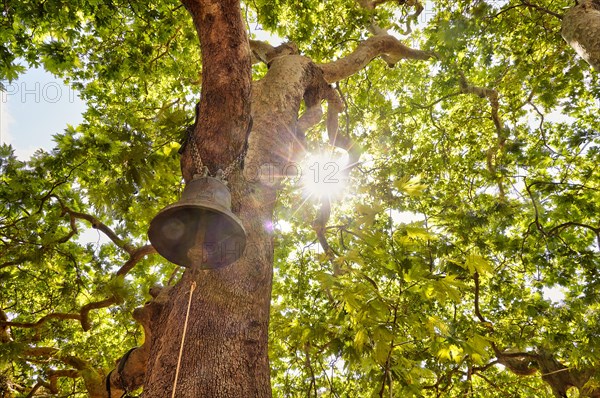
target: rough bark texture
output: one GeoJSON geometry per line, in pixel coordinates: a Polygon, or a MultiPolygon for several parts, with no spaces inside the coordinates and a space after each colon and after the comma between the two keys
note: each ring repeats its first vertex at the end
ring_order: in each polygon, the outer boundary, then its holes
{"type": "Polygon", "coordinates": [[[267,336],[271,282],[272,242],[269,232],[262,224],[263,214],[268,213],[275,197],[273,190],[261,189],[242,208],[239,213],[248,231],[248,248],[244,257],[232,265],[219,270],[191,272],[187,271],[182,279],[169,295],[169,300],[158,321],[154,326],[158,332],[153,340],[144,391],[144,397],[162,397],[171,396],[191,283],[193,279],[199,285],[194,292],[176,392],[176,397],[270,397],[269,367],[267,353],[267,336]],[[257,197],[262,199],[259,203],[257,197]]]}
{"type": "Polygon", "coordinates": [[[561,32],[562,36],[573,49],[598,72],[600,72],[600,0],[581,0],[578,4],[567,11],[562,20],[562,28],[561,32]]]}
{"type": "Polygon", "coordinates": [[[326,81],[330,83],[338,81],[348,77],[362,69],[377,56],[381,56],[391,67],[402,59],[426,60],[435,56],[432,52],[419,50],[408,47],[392,36],[384,34],[372,37],[359,44],[355,51],[349,55],[339,60],[325,65],[321,65],[326,81]]]}
{"type": "MultiPolygon", "coordinates": [[[[248,234],[245,256],[232,265],[218,270],[187,270],[182,279],[169,293],[169,298],[153,328],[150,356],[147,366],[144,387],[144,397],[166,397],[172,394],[191,283],[196,280],[197,286],[191,304],[188,326],[175,395],[179,397],[267,397],[271,396],[267,344],[273,250],[270,231],[264,227],[272,211],[276,193],[271,188],[252,187],[245,184],[237,175],[231,178],[233,210],[240,215],[248,234]]],[[[200,39],[202,58],[203,78],[199,117],[193,136],[204,163],[212,173],[227,167],[243,149],[250,117],[251,69],[251,53],[240,11],[239,1],[187,0],[184,4],[192,16],[200,39]]],[[[191,150],[183,153],[182,172],[185,179],[189,180],[197,170],[192,161],[191,150]]]]}
{"type": "Polygon", "coordinates": [[[254,124],[243,180],[239,174],[230,182],[238,213],[248,233],[247,248],[243,257],[232,265],[219,270],[203,271],[187,271],[182,280],[169,294],[169,300],[156,327],[160,327],[154,334],[144,391],[144,397],[162,397],[171,395],[191,281],[195,280],[198,286],[194,293],[176,393],[176,397],[271,397],[270,374],[267,352],[267,340],[273,257],[273,246],[270,225],[276,197],[277,178],[272,174],[265,175],[262,166],[269,163],[276,168],[283,167],[294,139],[293,130],[305,89],[317,75],[318,70],[308,59],[298,56],[275,58],[266,77],[254,86],[252,100],[254,124]]]}
{"type": "MultiPolygon", "coordinates": [[[[198,147],[203,162],[213,174],[220,168],[224,170],[238,155],[244,146],[250,113],[251,67],[251,54],[245,27],[242,19],[239,0],[184,0],[183,3],[192,16],[199,37],[202,56],[202,82],[199,115],[193,137],[198,147]]],[[[195,170],[190,150],[186,150],[182,157],[182,168],[183,176],[186,181],[191,179],[195,170]]]]}
{"type": "MultiPolygon", "coordinates": [[[[197,284],[192,303],[176,392],[176,397],[271,397],[271,392],[267,345],[273,257],[271,221],[275,202],[277,181],[271,173],[265,174],[263,165],[270,164],[277,169],[283,167],[294,141],[294,127],[304,92],[316,69],[308,60],[297,56],[275,58],[266,77],[256,85],[250,98],[250,86],[246,87],[246,75],[250,75],[250,51],[241,21],[239,2],[201,3],[185,4],[192,14],[200,36],[203,59],[203,83],[199,122],[195,134],[203,160],[213,172],[234,158],[243,146],[251,99],[254,122],[245,163],[244,177],[239,173],[230,178],[234,211],[238,214],[247,231],[247,246],[244,256],[234,264],[219,270],[201,271],[188,270],[181,281],[169,293],[169,299],[153,328],[150,358],[147,364],[144,397],[166,397],[172,393],[190,286],[194,279],[197,284]],[[238,34],[237,40],[226,35],[238,34]]],[[[189,160],[183,162],[183,174],[187,179],[193,172],[189,160]]]]}

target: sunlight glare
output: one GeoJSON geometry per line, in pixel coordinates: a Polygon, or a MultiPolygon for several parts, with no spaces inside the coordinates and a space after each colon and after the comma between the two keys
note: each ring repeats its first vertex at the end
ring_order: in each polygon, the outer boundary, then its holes
{"type": "Polygon", "coordinates": [[[300,178],[300,182],[306,196],[320,198],[325,196],[331,199],[339,197],[346,185],[348,175],[344,172],[348,162],[348,154],[344,151],[336,153],[320,153],[310,154],[301,164],[300,170],[301,174],[300,178]]]}

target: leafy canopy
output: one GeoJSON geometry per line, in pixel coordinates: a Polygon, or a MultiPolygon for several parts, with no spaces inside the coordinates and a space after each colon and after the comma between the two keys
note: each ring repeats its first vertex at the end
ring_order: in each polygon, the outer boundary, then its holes
{"type": "MultiPolygon", "coordinates": [[[[302,190],[290,181],[280,196],[270,337],[274,396],[400,396],[549,397],[559,393],[551,381],[552,363],[581,382],[570,396],[582,396],[600,386],[600,310],[599,305],[600,193],[598,108],[600,97],[598,77],[560,38],[560,15],[570,4],[565,1],[429,1],[409,32],[405,28],[417,4],[413,1],[385,2],[370,10],[353,1],[254,1],[242,6],[248,24],[297,43],[302,54],[323,63],[345,55],[367,36],[370,23],[389,29],[413,47],[435,51],[440,59],[428,62],[403,61],[391,69],[380,59],[337,85],[347,104],[340,125],[364,149],[360,165],[352,171],[345,198],[335,201],[326,234],[334,254],[322,252],[310,223],[319,204],[304,200],[302,190]],[[468,90],[475,87],[496,90],[497,107],[491,97],[468,90]]],[[[157,256],[147,256],[131,269],[121,272],[135,249],[144,246],[149,220],[182,190],[177,150],[197,97],[202,74],[195,31],[184,8],[174,1],[87,1],[9,1],[0,24],[0,78],[12,81],[28,67],[41,66],[72,84],[88,104],[83,123],[54,136],[56,146],[51,152],[39,151],[29,160],[16,159],[10,146],[0,148],[0,310],[6,322],[0,330],[0,390],[26,396],[39,380],[51,381],[58,370],[80,366],[106,375],[115,359],[144,339],[130,312],[146,300],[151,285],[172,283],[179,271],[157,256]],[[79,243],[77,234],[90,226],[115,232],[107,243],[79,243]]],[[[56,390],[86,396],[82,378],[57,377],[56,390]]],[[[323,147],[321,124],[308,133],[312,149],[323,147]]],[[[255,66],[257,80],[265,67],[255,66]]]]}

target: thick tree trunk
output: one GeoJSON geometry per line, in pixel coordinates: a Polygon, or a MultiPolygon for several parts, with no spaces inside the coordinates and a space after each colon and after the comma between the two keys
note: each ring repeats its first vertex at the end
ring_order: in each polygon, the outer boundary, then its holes
{"type": "MultiPolygon", "coordinates": [[[[271,219],[276,192],[271,187],[246,184],[239,174],[230,178],[233,211],[239,215],[247,231],[248,237],[245,255],[236,263],[218,270],[186,270],[182,280],[173,288],[157,322],[152,325],[153,332],[144,388],[144,397],[170,397],[176,387],[176,397],[271,397],[270,374],[267,349],[267,340],[273,256],[272,239],[265,223],[271,219]],[[198,284],[192,298],[186,336],[176,386],[174,384],[192,280],[198,284]]],[[[231,163],[243,149],[250,116],[251,82],[250,50],[238,0],[185,0],[184,4],[192,16],[200,39],[202,58],[202,93],[199,119],[193,137],[205,166],[213,173],[231,163]]],[[[182,162],[182,173],[187,182],[198,171],[193,161],[191,150],[186,150],[182,162]]]]}
{"type": "Polygon", "coordinates": [[[597,71],[600,72],[600,0],[580,0],[578,4],[567,11],[564,16],[562,22],[562,36],[573,49],[597,71]]]}
{"type": "Polygon", "coordinates": [[[275,59],[267,76],[255,85],[252,103],[254,126],[243,179],[239,173],[231,183],[235,207],[246,229],[248,236],[247,247],[243,257],[232,265],[218,270],[198,271],[188,270],[181,281],[170,293],[170,299],[154,329],[152,345],[144,390],[144,397],[160,397],[171,396],[191,283],[194,279],[198,285],[193,296],[177,386],[177,397],[271,397],[267,343],[273,257],[272,228],[272,214],[276,198],[277,179],[271,174],[260,173],[266,163],[280,170],[285,166],[286,157],[293,143],[293,132],[305,88],[314,80],[316,68],[308,59],[298,56],[275,59]]]}
{"type": "MultiPolygon", "coordinates": [[[[229,183],[232,193],[232,209],[241,219],[247,232],[247,245],[243,256],[233,264],[218,270],[187,270],[179,283],[168,292],[169,296],[152,325],[150,356],[148,360],[144,385],[144,397],[160,398],[172,396],[191,285],[195,280],[197,287],[193,294],[175,396],[179,398],[215,397],[250,398],[271,396],[270,375],[267,345],[273,259],[272,218],[279,182],[284,173],[297,137],[298,112],[302,101],[309,92],[319,104],[328,82],[360,69],[378,54],[394,52],[396,42],[377,49],[357,62],[317,66],[305,57],[293,54],[293,46],[283,54],[274,54],[269,60],[270,69],[265,77],[250,88],[250,49],[243,25],[238,0],[183,0],[192,15],[200,37],[203,62],[203,83],[199,117],[194,136],[204,163],[213,173],[219,168],[224,168],[243,150],[250,111],[254,120],[243,172],[231,175],[229,183]]],[[[182,173],[187,182],[196,171],[188,149],[182,159],[182,173]]],[[[399,58],[412,58],[412,54],[394,54],[399,58]]],[[[374,46],[380,42],[372,41],[366,47],[374,46]]]]}
{"type": "MultiPolygon", "coordinates": [[[[191,284],[194,280],[198,285],[193,294],[175,396],[179,398],[200,397],[271,397],[267,344],[273,258],[272,217],[276,197],[277,181],[272,174],[260,175],[267,163],[281,169],[293,143],[293,132],[304,91],[316,68],[305,58],[291,56],[275,60],[268,74],[253,90],[252,105],[254,128],[250,137],[244,177],[240,172],[230,178],[233,211],[239,215],[247,232],[247,245],[243,257],[230,266],[215,270],[186,270],[182,280],[173,288],[157,322],[152,325],[153,332],[144,388],[144,397],[164,398],[172,395],[191,284]]],[[[238,1],[213,2],[202,0],[184,2],[192,14],[200,36],[203,59],[203,83],[199,122],[195,134],[203,161],[213,172],[233,160],[243,147],[246,123],[250,108],[250,91],[244,75],[250,73],[249,46],[241,24],[240,10],[238,1]]],[[[182,171],[186,180],[194,173],[188,153],[182,171]]]]}
{"type": "Polygon", "coordinates": [[[160,321],[153,327],[159,331],[152,342],[152,349],[146,372],[147,376],[144,389],[144,397],[169,397],[172,392],[192,280],[198,284],[193,294],[175,397],[270,397],[270,374],[267,351],[267,338],[273,255],[272,240],[269,229],[264,225],[271,217],[275,195],[273,188],[255,186],[255,191],[248,196],[241,206],[239,214],[248,233],[247,249],[243,258],[230,266],[217,270],[197,271],[187,270],[182,279],[170,294],[169,304],[164,308],[160,321]]]}
{"type": "MultiPolygon", "coordinates": [[[[251,81],[251,53],[245,25],[242,19],[239,0],[182,0],[191,15],[199,37],[202,60],[202,82],[198,121],[193,135],[204,164],[214,174],[219,168],[224,169],[238,156],[244,146],[250,115],[251,81]]],[[[186,150],[182,157],[182,173],[186,181],[191,179],[196,168],[192,161],[191,150],[186,150]]]]}

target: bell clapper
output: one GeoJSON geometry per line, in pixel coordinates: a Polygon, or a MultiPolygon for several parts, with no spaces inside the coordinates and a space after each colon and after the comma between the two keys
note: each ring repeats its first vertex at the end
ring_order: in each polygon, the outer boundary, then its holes
{"type": "Polygon", "coordinates": [[[201,268],[203,264],[207,263],[207,256],[205,244],[206,240],[207,225],[206,218],[202,218],[198,221],[197,232],[195,238],[195,243],[190,248],[187,253],[188,257],[191,261],[191,267],[196,268],[196,267],[201,268]]]}

